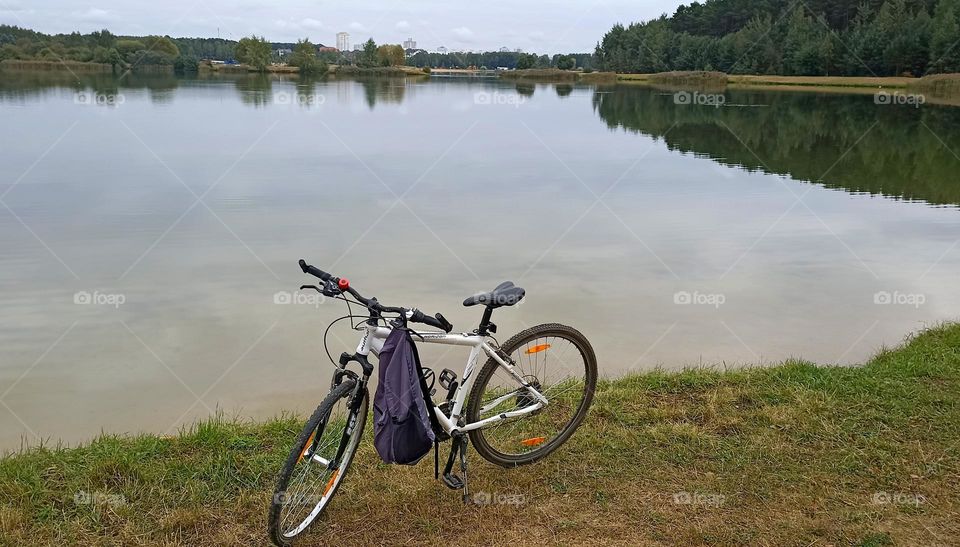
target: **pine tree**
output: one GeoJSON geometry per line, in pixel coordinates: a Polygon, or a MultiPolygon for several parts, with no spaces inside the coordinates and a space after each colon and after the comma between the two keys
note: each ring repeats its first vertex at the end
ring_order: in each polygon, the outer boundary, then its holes
{"type": "Polygon", "coordinates": [[[930,62],[928,66],[928,72],[939,73],[960,72],[960,19],[960,0],[940,0],[935,9],[934,16],[931,22],[930,51],[930,62]]]}

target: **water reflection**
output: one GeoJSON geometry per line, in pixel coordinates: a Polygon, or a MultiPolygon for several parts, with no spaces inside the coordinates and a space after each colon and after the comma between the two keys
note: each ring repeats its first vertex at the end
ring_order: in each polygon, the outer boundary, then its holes
{"type": "MultiPolygon", "coordinates": [[[[960,214],[924,203],[958,203],[950,173],[956,158],[933,137],[957,145],[956,113],[950,109],[887,110],[862,97],[730,92],[726,108],[682,108],[664,91],[439,78],[434,81],[203,75],[188,79],[133,75],[124,78],[4,73],[0,75],[0,161],[10,175],[0,182],[5,207],[0,211],[0,381],[14,387],[4,401],[38,434],[75,441],[106,431],[164,431],[208,415],[184,384],[230,415],[265,417],[284,411],[310,412],[330,375],[319,336],[342,306],[277,303],[277,291],[294,291],[304,280],[295,260],[301,256],[349,278],[368,295],[446,315],[460,330],[476,327],[478,311],[458,307],[463,298],[509,278],[528,289],[523,305],[494,316],[504,337],[540,321],[559,321],[579,327],[594,343],[604,376],[659,366],[756,363],[800,356],[819,362],[856,362],[926,323],[955,318],[960,296],[953,286],[960,267],[960,214]],[[128,96],[121,108],[80,108],[72,95],[87,90],[128,96]],[[922,307],[876,305],[876,293],[924,294],[922,307]],[[124,294],[123,306],[78,305],[76,294],[124,294]],[[718,293],[724,305],[693,305],[718,293]],[[866,196],[863,191],[925,202],[866,196]],[[804,209],[790,192],[805,193],[804,209]],[[280,105],[294,94],[305,100],[280,105]]],[[[423,349],[427,366],[462,370],[463,354],[423,349]]],[[[0,448],[15,446],[26,429],[18,422],[0,419],[0,448]]],[[[355,348],[356,332],[334,328],[333,355],[355,348]]]]}
{"type": "Polygon", "coordinates": [[[611,129],[621,128],[663,139],[670,149],[704,156],[725,165],[785,175],[853,193],[878,194],[899,199],[922,200],[932,204],[960,204],[960,160],[956,155],[960,150],[960,109],[928,105],[922,108],[875,105],[871,96],[852,96],[808,93],[727,91],[725,105],[718,107],[678,104],[673,92],[637,87],[617,87],[593,96],[594,110],[611,129]]]}
{"type": "Polygon", "coordinates": [[[240,95],[241,101],[245,104],[257,107],[263,107],[269,104],[273,101],[272,92],[272,86],[274,79],[272,76],[263,74],[251,74],[234,77],[234,86],[240,95]]]}
{"type": "Polygon", "coordinates": [[[33,99],[54,95],[65,90],[76,94],[88,91],[96,95],[111,97],[121,95],[123,90],[146,90],[153,103],[163,103],[172,101],[181,80],[171,74],[128,73],[115,74],[107,73],[89,73],[79,72],[75,74],[65,71],[56,70],[42,71],[10,71],[0,70],[0,101],[24,103],[33,99]]]}

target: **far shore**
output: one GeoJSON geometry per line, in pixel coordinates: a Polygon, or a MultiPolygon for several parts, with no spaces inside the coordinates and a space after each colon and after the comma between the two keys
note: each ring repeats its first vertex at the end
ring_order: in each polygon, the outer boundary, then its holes
{"type": "MultiPolygon", "coordinates": [[[[802,91],[824,93],[859,94],[872,94],[882,90],[897,93],[923,93],[929,103],[960,105],[960,74],[929,75],[921,78],[907,77],[732,75],[719,72],[693,71],[681,71],[660,73],[619,73],[553,69],[497,70],[440,68],[434,69],[408,66],[366,67],[329,65],[326,74],[348,76],[428,77],[432,75],[445,76],[489,75],[520,83],[575,83],[599,85],[623,84],[628,85],[645,85],[669,88],[692,88],[720,92],[727,89],[778,91],[802,91]]],[[[67,71],[73,73],[103,73],[132,71],[150,73],[173,73],[173,66],[149,66],[131,67],[87,62],[44,60],[5,60],[0,63],[0,69],[20,71],[67,71]]],[[[231,74],[260,73],[255,67],[242,64],[213,64],[205,61],[198,66],[198,73],[231,74]]],[[[262,73],[282,75],[299,75],[299,68],[287,65],[268,65],[262,73]]]]}
{"type": "MultiPolygon", "coordinates": [[[[757,75],[726,75],[728,87],[762,87],[783,88],[796,87],[839,88],[865,88],[873,90],[883,88],[902,89],[907,87],[912,82],[918,82],[920,78],[900,77],[887,77],[803,76],[757,75]]],[[[617,73],[617,79],[618,83],[655,83],[656,78],[665,73],[647,73],[643,74],[617,73]]]]}

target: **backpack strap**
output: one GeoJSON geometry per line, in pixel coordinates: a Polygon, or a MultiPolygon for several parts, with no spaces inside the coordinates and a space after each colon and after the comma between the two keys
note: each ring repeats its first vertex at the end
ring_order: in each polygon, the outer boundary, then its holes
{"type": "Polygon", "coordinates": [[[413,353],[419,382],[429,418],[435,437],[445,433],[437,418],[434,410],[435,406],[433,401],[429,394],[430,392],[429,388],[424,377],[423,369],[416,344],[413,342],[410,329],[404,328],[412,346],[413,353]]]}

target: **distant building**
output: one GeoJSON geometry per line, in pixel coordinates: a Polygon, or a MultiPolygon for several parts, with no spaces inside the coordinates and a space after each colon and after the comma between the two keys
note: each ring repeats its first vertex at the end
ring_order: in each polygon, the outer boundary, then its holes
{"type": "Polygon", "coordinates": [[[341,51],[349,51],[350,47],[349,33],[343,32],[339,32],[336,36],[336,48],[341,51]]]}
{"type": "Polygon", "coordinates": [[[335,47],[325,46],[321,45],[317,47],[317,52],[319,53],[330,52],[334,53],[339,52],[339,49],[335,47]]]}
{"type": "Polygon", "coordinates": [[[515,53],[519,54],[524,52],[523,51],[521,48],[517,48],[516,50],[515,48],[515,53]]]}
{"type": "Polygon", "coordinates": [[[439,46],[436,51],[441,54],[446,54],[448,51],[449,50],[445,47],[443,46],[439,46]]]}
{"type": "Polygon", "coordinates": [[[417,49],[416,41],[411,38],[408,38],[407,40],[403,42],[403,48],[406,50],[417,49]]]}
{"type": "Polygon", "coordinates": [[[510,51],[509,48],[505,47],[501,47],[499,50],[499,52],[508,52],[510,51]]]}
{"type": "Polygon", "coordinates": [[[283,57],[288,56],[292,53],[292,49],[288,48],[280,48],[275,51],[277,52],[279,56],[283,57]]]}
{"type": "Polygon", "coordinates": [[[353,47],[353,51],[361,51],[363,48],[362,44],[355,44],[353,47]]]}

